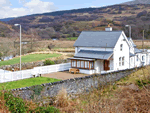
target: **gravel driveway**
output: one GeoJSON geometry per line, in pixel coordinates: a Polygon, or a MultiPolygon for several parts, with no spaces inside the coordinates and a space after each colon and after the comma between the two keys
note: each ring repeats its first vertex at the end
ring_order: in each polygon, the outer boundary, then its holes
{"type": "Polygon", "coordinates": [[[46,77],[59,79],[64,80],[68,79],[81,77],[86,76],[88,76],[88,74],[79,74],[81,73],[77,74],[70,73],[67,71],[63,72],[56,72],[48,74],[43,74],[42,77],[46,77]]]}

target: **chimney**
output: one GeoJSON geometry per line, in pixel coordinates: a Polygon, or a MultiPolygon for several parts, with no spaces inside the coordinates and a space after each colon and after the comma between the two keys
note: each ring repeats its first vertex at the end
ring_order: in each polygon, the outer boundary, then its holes
{"type": "Polygon", "coordinates": [[[104,31],[112,31],[112,26],[111,28],[109,23],[108,22],[108,27],[104,29],[106,30],[104,31]]]}

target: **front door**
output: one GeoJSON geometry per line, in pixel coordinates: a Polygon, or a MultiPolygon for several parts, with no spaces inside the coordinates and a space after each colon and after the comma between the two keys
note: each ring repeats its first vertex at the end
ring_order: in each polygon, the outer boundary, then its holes
{"type": "Polygon", "coordinates": [[[110,70],[109,65],[109,60],[104,60],[104,69],[105,71],[110,70]]]}

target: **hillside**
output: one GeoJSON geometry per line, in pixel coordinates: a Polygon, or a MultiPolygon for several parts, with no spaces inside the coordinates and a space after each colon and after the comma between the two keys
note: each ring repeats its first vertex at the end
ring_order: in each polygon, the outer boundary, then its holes
{"type": "Polygon", "coordinates": [[[140,4],[136,5],[114,5],[105,7],[95,8],[83,8],[83,9],[60,11],[48,13],[38,14],[27,16],[16,18],[6,22],[7,24],[12,25],[16,23],[18,23],[22,25],[23,31],[25,33],[31,33],[31,29],[32,27],[37,34],[43,39],[47,39],[55,37],[60,38],[70,37],[79,35],[81,31],[86,30],[104,30],[104,29],[110,22],[113,29],[114,30],[124,30],[127,36],[128,36],[128,28],[124,28],[126,24],[132,25],[132,37],[135,39],[141,39],[142,37],[142,30],[145,29],[145,38],[149,39],[150,37],[149,32],[150,34],[150,28],[149,30],[150,24],[150,4],[140,4]]]}
{"type": "Polygon", "coordinates": [[[13,25],[10,25],[0,21],[0,37],[10,37],[12,32],[14,32],[15,31],[12,26],[13,25]]]}
{"type": "Polygon", "coordinates": [[[150,0],[133,0],[133,1],[122,3],[125,4],[129,5],[142,4],[150,4],[150,0]]]}

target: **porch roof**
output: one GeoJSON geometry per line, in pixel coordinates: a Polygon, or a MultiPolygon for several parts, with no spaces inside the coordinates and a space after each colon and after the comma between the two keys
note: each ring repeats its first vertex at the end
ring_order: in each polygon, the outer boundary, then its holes
{"type": "Polygon", "coordinates": [[[77,58],[73,57],[68,59],[75,60],[81,60],[90,61],[94,61],[96,59],[91,59],[81,58],[77,58]]]}
{"type": "Polygon", "coordinates": [[[99,59],[103,59],[106,60],[108,59],[112,56],[113,52],[114,51],[100,51],[86,50],[80,50],[77,54],[76,53],[74,57],[87,58],[99,59]]]}

